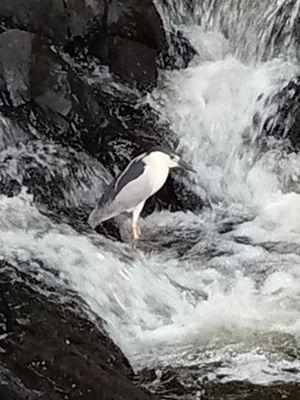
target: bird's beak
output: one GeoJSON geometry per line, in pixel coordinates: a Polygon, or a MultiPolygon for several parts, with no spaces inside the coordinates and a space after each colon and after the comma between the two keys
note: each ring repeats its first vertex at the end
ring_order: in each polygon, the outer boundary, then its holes
{"type": "Polygon", "coordinates": [[[194,173],[196,173],[196,172],[189,164],[182,160],[181,159],[178,163],[178,166],[186,170],[190,171],[194,173]]]}

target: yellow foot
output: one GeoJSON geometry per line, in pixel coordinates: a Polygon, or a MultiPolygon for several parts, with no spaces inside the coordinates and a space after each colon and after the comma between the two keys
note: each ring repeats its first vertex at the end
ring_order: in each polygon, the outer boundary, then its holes
{"type": "Polygon", "coordinates": [[[132,224],[132,230],[134,239],[137,240],[141,234],[141,230],[138,224],[136,223],[137,224],[132,224]]]}

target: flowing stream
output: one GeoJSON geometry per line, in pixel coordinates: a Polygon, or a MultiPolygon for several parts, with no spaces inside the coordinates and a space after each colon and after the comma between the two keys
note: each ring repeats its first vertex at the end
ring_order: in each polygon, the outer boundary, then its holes
{"type": "MultiPolygon", "coordinates": [[[[136,370],[146,367],[175,366],[212,366],[207,377],[222,376],[223,382],[235,379],[267,384],[276,380],[300,381],[300,155],[285,151],[284,143],[273,140],[267,150],[262,151],[258,143],[263,122],[277,109],[275,104],[265,105],[264,99],[279,92],[300,70],[295,60],[297,50],[294,40],[294,26],[299,15],[300,1],[266,1],[264,8],[261,1],[214,0],[188,3],[168,0],[158,6],[167,31],[176,28],[182,31],[199,53],[185,70],[161,71],[158,87],[145,98],[160,114],[162,121],[167,122],[178,137],[180,150],[197,171],[195,175],[181,176],[205,202],[204,208],[196,212],[154,212],[142,224],[145,239],[138,245],[114,243],[102,236],[71,227],[67,222],[55,222],[48,211],[34,201],[24,187],[21,193],[12,197],[0,196],[0,252],[11,264],[35,276],[38,281],[57,288],[69,287],[82,298],[92,311],[102,317],[110,335],[125,353],[136,370]],[[253,123],[254,116],[259,114],[261,118],[258,124],[253,123]],[[274,31],[274,25],[284,28],[274,31]]],[[[25,136],[3,117],[0,126],[0,162],[6,172],[22,185],[26,172],[18,167],[18,161],[25,155],[50,176],[59,175],[64,182],[61,199],[71,207],[92,206],[109,177],[97,161],[81,153],[65,154],[59,145],[41,144],[37,136],[35,147],[19,140],[25,136]]]]}

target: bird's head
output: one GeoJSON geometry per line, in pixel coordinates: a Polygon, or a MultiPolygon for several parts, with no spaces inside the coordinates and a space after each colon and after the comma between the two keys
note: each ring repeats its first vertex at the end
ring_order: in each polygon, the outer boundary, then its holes
{"type": "Polygon", "coordinates": [[[162,167],[175,168],[182,168],[189,171],[194,172],[196,172],[188,163],[183,160],[182,160],[180,156],[172,152],[162,149],[158,148],[160,149],[153,149],[150,153],[149,151],[147,159],[148,158],[152,160],[156,163],[160,163],[162,167]]]}

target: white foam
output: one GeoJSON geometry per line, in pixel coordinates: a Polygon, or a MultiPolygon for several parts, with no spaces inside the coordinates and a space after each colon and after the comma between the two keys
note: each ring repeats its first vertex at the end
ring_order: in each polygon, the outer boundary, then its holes
{"type": "MultiPolygon", "coordinates": [[[[175,237],[183,254],[177,253],[176,246],[164,252],[159,246],[145,252],[130,245],[115,245],[97,235],[80,233],[65,224],[56,224],[38,211],[31,197],[24,193],[14,198],[0,197],[0,252],[8,261],[34,275],[41,281],[56,286],[66,286],[79,294],[93,311],[105,320],[107,330],[137,368],[171,362],[175,365],[188,365],[188,359],[184,356],[186,349],[194,362],[199,364],[214,360],[227,360],[226,373],[229,379],[250,379],[255,382],[264,382],[281,379],[295,379],[295,374],[285,374],[282,366],[289,358],[287,344],[299,349],[300,308],[299,155],[270,151],[263,154],[254,143],[260,133],[259,126],[253,125],[253,118],[258,112],[264,122],[270,112],[259,99],[276,94],[299,70],[297,65],[277,59],[264,64],[246,65],[222,52],[222,46],[216,46],[216,51],[209,50],[205,55],[206,62],[181,71],[161,72],[159,88],[152,93],[149,99],[178,136],[181,150],[197,170],[197,174],[182,179],[208,201],[209,206],[198,213],[155,213],[143,222],[143,231],[156,239],[156,244],[175,237]],[[258,341],[262,349],[262,356],[255,353],[258,341]],[[234,347],[239,357],[228,352],[228,346],[234,347]],[[232,229],[224,233],[228,224],[232,229]],[[284,343],[276,345],[278,338],[284,343]],[[268,374],[264,372],[267,364],[268,374]]],[[[98,188],[90,183],[97,175],[92,165],[73,184],[67,198],[70,204],[84,204],[88,186],[91,190],[89,204],[97,197],[98,188]]],[[[220,34],[208,33],[190,26],[186,31],[195,42],[205,39],[208,47],[220,40],[220,34]]]]}
{"type": "MultiPolygon", "coordinates": [[[[157,229],[158,220],[163,218],[169,229],[183,231],[200,224],[206,236],[200,243],[205,243],[208,250],[218,243],[218,249],[229,253],[201,258],[201,247],[196,259],[190,258],[188,252],[182,260],[160,254],[146,255],[138,250],[132,251],[131,246],[124,245],[119,247],[117,252],[96,244],[94,236],[81,235],[66,225],[54,224],[36,210],[30,197],[24,195],[11,199],[1,196],[0,219],[1,223],[0,242],[2,256],[14,263],[17,268],[23,268],[43,282],[59,287],[66,286],[76,291],[95,312],[104,319],[111,335],[136,367],[160,364],[173,357],[175,364],[187,364],[186,358],[182,359],[181,350],[189,345],[195,351],[215,348],[214,352],[217,358],[225,357],[225,348],[230,343],[243,343],[246,352],[253,344],[253,335],[259,332],[278,335],[287,333],[296,335],[300,328],[299,315],[299,300],[300,289],[299,264],[300,256],[274,256],[261,249],[236,243],[229,237],[224,237],[216,232],[216,226],[208,209],[199,216],[171,213],[154,214],[145,221],[144,229],[157,229]],[[255,281],[257,277],[253,266],[261,264],[261,268],[267,268],[272,262],[276,269],[261,280],[261,287],[257,287],[255,281]],[[204,292],[208,299],[201,298],[204,292]],[[244,262],[249,271],[243,269],[244,262]],[[284,273],[276,268],[284,268],[284,273]],[[43,265],[35,262],[39,259],[43,265]]],[[[196,362],[205,362],[200,355],[196,362]]]]}

